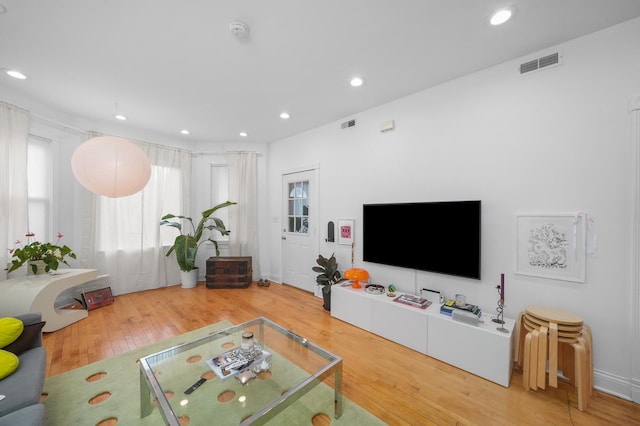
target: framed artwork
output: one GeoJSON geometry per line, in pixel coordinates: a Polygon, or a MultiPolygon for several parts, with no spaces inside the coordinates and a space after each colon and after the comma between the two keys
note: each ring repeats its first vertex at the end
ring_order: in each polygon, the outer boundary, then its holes
{"type": "Polygon", "coordinates": [[[344,245],[351,245],[354,241],[354,220],[350,219],[344,219],[338,221],[338,243],[344,245]]]}
{"type": "Polygon", "coordinates": [[[85,309],[90,310],[103,306],[108,305],[114,303],[114,300],[110,286],[105,288],[89,291],[82,291],[83,303],[85,309]]]}
{"type": "Polygon", "coordinates": [[[585,221],[583,215],[565,214],[558,214],[554,215],[517,215],[516,220],[517,245],[516,250],[516,273],[544,278],[578,282],[585,282],[585,221]]]}

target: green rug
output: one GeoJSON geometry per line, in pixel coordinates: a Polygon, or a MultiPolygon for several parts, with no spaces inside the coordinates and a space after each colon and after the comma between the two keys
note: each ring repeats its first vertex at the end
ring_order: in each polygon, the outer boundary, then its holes
{"type": "MultiPolygon", "coordinates": [[[[140,392],[138,360],[142,357],[197,339],[230,326],[231,322],[223,321],[129,352],[119,355],[46,379],[44,387],[46,414],[46,425],[53,426],[72,424],[94,426],[107,419],[117,419],[117,425],[160,425],[164,423],[158,408],[154,406],[152,414],[140,420],[140,392]],[[97,404],[90,404],[89,400],[105,392],[110,392],[109,398],[97,404]],[[87,378],[98,374],[104,376],[98,380],[87,382],[87,378]]],[[[312,390],[270,421],[268,425],[311,425],[311,417],[323,412],[333,425],[385,425],[382,421],[343,396],[343,413],[340,419],[333,418],[333,389],[322,383],[312,390]]],[[[238,420],[226,414],[224,406],[216,406],[213,402],[209,404],[212,414],[206,424],[213,425],[238,424],[238,420]]],[[[192,397],[203,398],[207,395],[205,391],[193,392],[192,397]]],[[[202,371],[209,370],[203,359],[197,367],[202,371]]],[[[185,383],[193,384],[193,377],[185,377],[185,383]]],[[[193,421],[188,425],[197,426],[197,422],[193,421]]],[[[226,405],[231,409],[233,404],[226,405]]],[[[234,380],[228,383],[238,382],[234,380]]]]}

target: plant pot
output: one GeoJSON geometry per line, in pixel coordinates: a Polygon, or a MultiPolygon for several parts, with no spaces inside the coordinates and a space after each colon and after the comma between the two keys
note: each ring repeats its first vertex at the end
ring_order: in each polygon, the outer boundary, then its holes
{"type": "Polygon", "coordinates": [[[189,271],[180,271],[181,276],[182,288],[194,288],[197,286],[198,274],[198,268],[195,268],[189,271]]]}
{"type": "Polygon", "coordinates": [[[36,260],[34,261],[28,261],[27,266],[27,275],[39,275],[44,274],[46,273],[45,269],[46,265],[44,261],[40,260],[36,260]],[[34,265],[38,268],[34,274],[33,270],[33,266],[34,265]]]}
{"type": "Polygon", "coordinates": [[[328,311],[331,311],[331,292],[326,293],[323,291],[322,290],[323,302],[323,308],[328,311]]]}

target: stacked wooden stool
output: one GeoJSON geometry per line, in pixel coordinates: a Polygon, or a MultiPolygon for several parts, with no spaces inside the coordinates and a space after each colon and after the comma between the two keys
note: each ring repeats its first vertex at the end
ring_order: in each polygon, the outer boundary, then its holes
{"type": "Polygon", "coordinates": [[[518,334],[518,344],[516,348],[516,358],[518,365],[523,368],[523,386],[527,389],[545,389],[547,366],[548,365],[549,386],[557,388],[558,371],[562,371],[562,375],[568,379],[571,384],[577,388],[579,410],[583,411],[587,409],[593,386],[592,339],[590,328],[583,322],[582,318],[572,313],[557,309],[539,306],[528,306],[525,311],[520,313],[516,327],[518,334]]]}

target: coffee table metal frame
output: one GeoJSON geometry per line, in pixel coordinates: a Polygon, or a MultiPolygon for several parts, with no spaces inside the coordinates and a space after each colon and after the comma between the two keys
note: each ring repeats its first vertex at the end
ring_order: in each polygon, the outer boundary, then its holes
{"type": "Polygon", "coordinates": [[[240,425],[259,424],[264,424],[291,405],[321,382],[333,374],[334,400],[334,418],[339,418],[342,414],[343,409],[342,394],[342,358],[335,355],[323,349],[297,334],[280,326],[264,317],[258,318],[233,326],[224,329],[193,341],[164,350],[140,359],[140,386],[141,418],[145,417],[151,413],[155,401],[166,424],[173,426],[181,426],[178,418],[158,380],[154,372],[154,365],[173,357],[183,352],[214,341],[223,337],[243,332],[246,328],[253,327],[258,329],[254,336],[257,343],[265,347],[264,336],[264,326],[268,327],[294,342],[297,346],[306,348],[326,360],[327,364],[253,414],[242,421],[240,425]]]}

